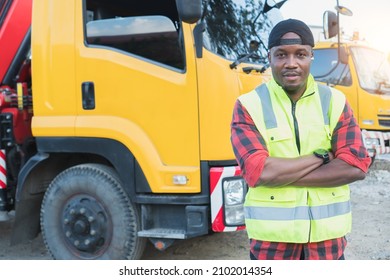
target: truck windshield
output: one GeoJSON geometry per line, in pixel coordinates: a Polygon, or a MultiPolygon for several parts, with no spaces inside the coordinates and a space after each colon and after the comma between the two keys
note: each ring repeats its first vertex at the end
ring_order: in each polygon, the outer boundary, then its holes
{"type": "MultiPolygon", "coordinates": [[[[257,54],[248,58],[249,62],[264,64],[267,62],[267,47],[268,35],[273,26],[282,19],[280,12],[276,7],[265,13],[263,12],[265,0],[209,0],[206,12],[204,19],[206,23],[206,29],[204,33],[204,46],[209,50],[230,60],[235,60],[241,58],[250,53],[257,54]]],[[[268,0],[268,5],[273,6],[276,2],[268,0]]]]}
{"type": "Polygon", "coordinates": [[[327,48],[323,49],[313,49],[314,59],[311,66],[311,72],[315,79],[316,80],[330,85],[334,85],[351,86],[352,82],[350,70],[349,66],[338,61],[338,52],[337,48],[327,48]]]}
{"type": "Polygon", "coordinates": [[[360,86],[366,90],[373,93],[384,94],[390,94],[390,68],[389,63],[384,53],[377,50],[372,49],[364,47],[351,47],[351,50],[354,62],[355,63],[360,86]]]}

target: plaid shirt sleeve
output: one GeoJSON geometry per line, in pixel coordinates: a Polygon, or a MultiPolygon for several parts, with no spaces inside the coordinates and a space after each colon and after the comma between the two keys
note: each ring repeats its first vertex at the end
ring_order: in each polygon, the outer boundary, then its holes
{"type": "Polygon", "coordinates": [[[269,154],[264,140],[257,129],[251,117],[239,100],[237,100],[233,111],[233,116],[231,124],[231,141],[237,161],[241,169],[242,175],[250,187],[255,186],[260,178],[260,175],[264,167],[265,161],[269,154]]]}
{"type": "Polygon", "coordinates": [[[357,124],[356,120],[354,116],[351,108],[348,102],[346,101],[345,107],[333,132],[332,141],[332,149],[335,155],[335,157],[344,161],[347,163],[360,169],[366,173],[368,170],[371,160],[366,149],[364,145],[360,128],[357,124]]]}

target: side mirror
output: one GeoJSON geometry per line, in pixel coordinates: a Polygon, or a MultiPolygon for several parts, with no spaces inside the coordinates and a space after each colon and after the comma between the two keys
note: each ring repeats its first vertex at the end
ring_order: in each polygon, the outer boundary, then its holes
{"type": "Polygon", "coordinates": [[[324,35],[325,39],[329,39],[337,35],[338,33],[339,27],[336,13],[335,13],[331,11],[325,11],[323,15],[323,27],[324,35]]]}
{"type": "Polygon", "coordinates": [[[183,22],[191,24],[195,23],[201,18],[202,14],[202,0],[176,0],[177,9],[178,11],[179,17],[183,22]]]}

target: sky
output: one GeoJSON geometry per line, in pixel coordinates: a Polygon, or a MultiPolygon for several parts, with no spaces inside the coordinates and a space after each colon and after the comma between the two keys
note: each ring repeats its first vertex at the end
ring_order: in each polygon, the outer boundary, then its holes
{"type": "MultiPolygon", "coordinates": [[[[369,45],[384,51],[390,53],[390,0],[372,0],[368,1],[360,0],[338,0],[340,6],[346,7],[352,11],[353,15],[351,16],[340,15],[340,24],[346,35],[352,35],[354,31],[358,31],[361,39],[365,39],[369,45]]],[[[322,26],[323,15],[324,11],[328,10],[336,12],[335,7],[337,4],[337,0],[287,0],[280,9],[283,18],[295,18],[303,21],[310,26],[322,26]]],[[[314,32],[316,40],[323,39],[323,35],[314,32]]],[[[314,29],[321,33],[321,29],[314,29]]],[[[277,3],[281,0],[275,0],[277,3]]]]}

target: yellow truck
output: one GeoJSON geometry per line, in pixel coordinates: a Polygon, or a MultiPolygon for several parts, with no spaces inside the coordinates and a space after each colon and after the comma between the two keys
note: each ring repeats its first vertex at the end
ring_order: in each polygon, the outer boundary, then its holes
{"type": "Polygon", "coordinates": [[[337,18],[335,14],[327,10],[324,14],[324,28],[327,40],[321,42],[317,42],[314,51],[314,59],[311,69],[312,73],[316,80],[335,87],[343,92],[346,96],[353,110],[358,123],[362,130],[363,134],[364,142],[372,158],[379,157],[387,157],[390,153],[390,65],[386,55],[383,51],[370,47],[364,42],[357,40],[337,40],[332,39],[338,32],[337,18]]]}
{"type": "Polygon", "coordinates": [[[246,5],[240,0],[224,1],[178,0],[141,1],[105,0],[39,0],[1,1],[8,6],[1,7],[0,40],[11,38],[21,24],[13,18],[15,11],[32,17],[31,25],[13,46],[13,52],[7,52],[9,65],[4,65],[0,83],[1,151],[4,159],[0,167],[4,181],[1,185],[0,211],[4,218],[15,209],[12,244],[34,238],[41,231],[46,246],[54,259],[136,259],[141,258],[147,239],[157,248],[163,250],[176,241],[216,232],[233,231],[244,229],[243,204],[246,187],[236,163],[230,142],[230,123],[234,102],[239,95],[252,89],[267,77],[263,75],[266,51],[259,35],[272,27],[263,1],[249,1],[246,5]],[[17,4],[31,4],[19,10],[17,4]]]}

